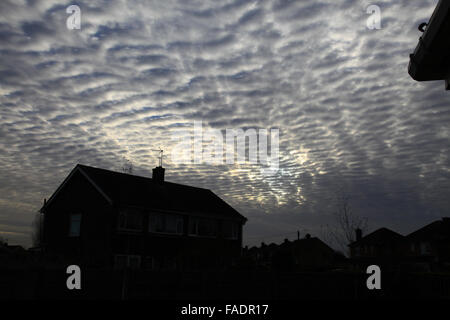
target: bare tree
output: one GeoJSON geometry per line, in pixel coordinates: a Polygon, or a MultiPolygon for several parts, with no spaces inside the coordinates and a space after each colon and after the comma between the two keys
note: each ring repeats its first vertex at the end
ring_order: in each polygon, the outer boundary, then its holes
{"type": "Polygon", "coordinates": [[[338,196],[337,209],[333,214],[334,220],[335,220],[333,225],[327,225],[325,229],[323,229],[323,235],[326,241],[333,243],[340,247],[344,253],[348,253],[348,245],[356,240],[356,230],[359,229],[364,233],[368,231],[368,222],[367,218],[361,217],[353,212],[350,202],[350,197],[345,194],[338,196]]]}

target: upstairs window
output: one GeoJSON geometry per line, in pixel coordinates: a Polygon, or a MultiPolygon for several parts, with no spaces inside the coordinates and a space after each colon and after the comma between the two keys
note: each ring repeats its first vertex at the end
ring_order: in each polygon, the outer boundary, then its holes
{"type": "Polygon", "coordinates": [[[114,267],[117,269],[131,268],[132,269],[139,269],[141,266],[141,257],[137,255],[116,255],[115,258],[114,267]]]}
{"type": "Polygon", "coordinates": [[[129,255],[128,258],[128,267],[133,268],[131,269],[136,269],[140,268],[141,264],[141,257],[136,255],[129,255]]]}
{"type": "Polygon", "coordinates": [[[238,239],[239,230],[239,226],[238,223],[230,221],[224,221],[223,224],[223,234],[224,238],[230,239],[234,239],[234,240],[238,239]]]}
{"type": "Polygon", "coordinates": [[[127,267],[128,263],[128,259],[127,255],[117,255],[115,256],[114,267],[117,269],[123,269],[127,267]]]}
{"type": "Polygon", "coordinates": [[[149,270],[154,270],[155,268],[155,261],[154,257],[148,256],[147,255],[144,259],[143,264],[144,269],[149,270]]]}
{"type": "Polygon", "coordinates": [[[132,210],[124,210],[119,213],[119,229],[122,230],[126,230],[141,231],[143,226],[143,218],[141,212],[132,210]]]}
{"type": "Polygon", "coordinates": [[[149,232],[160,233],[183,234],[184,230],[184,223],[182,215],[166,214],[151,214],[149,218],[149,232]]]}
{"type": "Polygon", "coordinates": [[[420,253],[423,255],[430,254],[432,250],[431,251],[431,246],[429,242],[421,242],[420,245],[420,253]]]}
{"type": "Polygon", "coordinates": [[[69,237],[78,237],[80,236],[81,222],[81,214],[71,214],[70,217],[69,233],[69,237]]]}
{"type": "Polygon", "coordinates": [[[189,234],[192,235],[200,236],[215,237],[217,236],[217,221],[211,219],[201,218],[190,218],[189,225],[189,234]]]}

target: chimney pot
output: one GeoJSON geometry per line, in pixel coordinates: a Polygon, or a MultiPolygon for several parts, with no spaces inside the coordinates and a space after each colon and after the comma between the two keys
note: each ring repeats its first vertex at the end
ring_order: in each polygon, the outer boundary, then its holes
{"type": "Polygon", "coordinates": [[[156,182],[160,184],[161,184],[164,182],[164,178],[165,168],[161,167],[163,166],[158,166],[152,170],[152,179],[156,182]]]}

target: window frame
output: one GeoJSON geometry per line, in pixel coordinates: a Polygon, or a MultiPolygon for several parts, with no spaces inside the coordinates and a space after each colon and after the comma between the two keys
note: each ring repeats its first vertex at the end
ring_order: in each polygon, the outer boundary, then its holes
{"type": "Polygon", "coordinates": [[[420,254],[423,255],[428,255],[432,254],[432,252],[431,243],[428,241],[421,241],[420,244],[420,254]]]}
{"type": "Polygon", "coordinates": [[[141,232],[143,231],[144,223],[144,217],[143,213],[138,210],[130,209],[123,209],[119,211],[118,215],[117,230],[121,231],[136,232],[141,232]],[[140,224],[139,228],[130,228],[129,225],[129,214],[135,214],[139,216],[140,216],[140,224]],[[124,215],[125,219],[125,226],[122,226],[121,219],[124,215]]]}
{"type": "Polygon", "coordinates": [[[179,214],[173,213],[165,213],[156,212],[148,214],[148,222],[147,231],[152,234],[157,234],[174,235],[179,236],[185,234],[184,216],[179,214]],[[175,231],[168,231],[168,222],[170,218],[175,219],[175,231]],[[157,227],[160,222],[156,220],[156,223],[152,222],[152,216],[154,219],[162,219],[162,231],[157,231],[157,227]],[[154,229],[153,228],[154,223],[156,225],[154,229]],[[181,226],[181,230],[179,230],[179,226],[181,226]]]}
{"type": "Polygon", "coordinates": [[[143,259],[143,269],[148,270],[153,270],[157,269],[155,267],[156,264],[155,261],[155,257],[151,256],[144,256],[143,259]]]}
{"type": "Polygon", "coordinates": [[[69,214],[69,224],[68,237],[73,238],[77,238],[81,237],[81,232],[82,214],[80,213],[73,213],[69,214]],[[78,222],[78,226],[76,234],[72,232],[74,219],[77,215],[80,218],[76,220],[78,222]]]}
{"type": "Polygon", "coordinates": [[[218,238],[219,236],[219,227],[218,220],[209,218],[190,216],[189,219],[188,224],[188,228],[187,232],[188,236],[194,237],[213,238],[218,238]],[[213,235],[207,234],[209,235],[203,234],[199,234],[199,223],[203,220],[204,222],[208,221],[207,222],[213,223],[214,233],[213,235]],[[191,223],[195,224],[196,233],[192,233],[191,230],[191,223]]]}
{"type": "Polygon", "coordinates": [[[115,255],[114,256],[114,268],[119,270],[129,268],[136,269],[140,269],[142,265],[142,257],[139,255],[121,254],[117,254],[115,255]],[[125,258],[125,265],[123,266],[117,266],[117,260],[120,258],[125,258]],[[137,259],[138,261],[138,266],[136,267],[131,267],[131,259],[137,259]]]}
{"type": "Polygon", "coordinates": [[[239,228],[239,224],[237,221],[225,220],[222,223],[222,229],[223,237],[224,239],[233,240],[238,240],[240,231],[239,228]],[[231,236],[227,236],[226,233],[225,229],[228,223],[231,229],[231,236]]]}
{"type": "Polygon", "coordinates": [[[127,263],[127,267],[133,269],[140,269],[141,267],[142,260],[140,255],[128,255],[127,263]],[[137,259],[137,266],[131,266],[131,259],[137,259]]]}

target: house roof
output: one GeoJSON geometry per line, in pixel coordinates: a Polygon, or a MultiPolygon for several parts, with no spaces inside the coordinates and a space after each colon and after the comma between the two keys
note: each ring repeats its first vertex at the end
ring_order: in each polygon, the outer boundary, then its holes
{"type": "Polygon", "coordinates": [[[444,218],[441,220],[435,221],[413,232],[407,236],[407,240],[417,240],[439,238],[445,237],[450,238],[450,218],[444,218]]]}
{"type": "Polygon", "coordinates": [[[41,210],[50,204],[64,184],[70,181],[71,176],[76,172],[82,173],[87,179],[100,193],[104,197],[113,205],[120,207],[123,206],[129,206],[175,212],[219,217],[246,221],[247,219],[210,190],[206,189],[168,182],[158,183],[151,178],[139,176],[78,164],[41,210]]]}
{"type": "Polygon", "coordinates": [[[405,237],[389,229],[385,228],[381,228],[363,237],[359,240],[354,242],[349,245],[350,247],[354,247],[364,245],[377,245],[384,244],[401,240],[405,238],[405,237]]]}
{"type": "Polygon", "coordinates": [[[314,250],[320,250],[328,252],[326,253],[334,254],[334,250],[328,246],[328,245],[318,238],[316,237],[312,237],[308,238],[305,238],[282,244],[288,246],[290,245],[295,249],[293,250],[306,251],[313,249],[314,250]]]}
{"type": "Polygon", "coordinates": [[[299,251],[320,250],[324,250],[330,253],[334,253],[334,250],[321,240],[316,237],[312,237],[308,238],[304,238],[291,241],[286,241],[280,244],[272,243],[268,245],[262,245],[259,247],[253,247],[248,250],[254,252],[261,250],[266,251],[286,250],[293,249],[299,251]]]}
{"type": "Polygon", "coordinates": [[[409,73],[412,78],[418,81],[441,80],[446,80],[446,90],[450,89],[449,79],[450,77],[450,42],[447,40],[450,33],[450,1],[446,0],[440,0],[431,17],[428,23],[425,31],[420,39],[413,54],[410,55],[410,62],[408,68],[409,73]]]}

